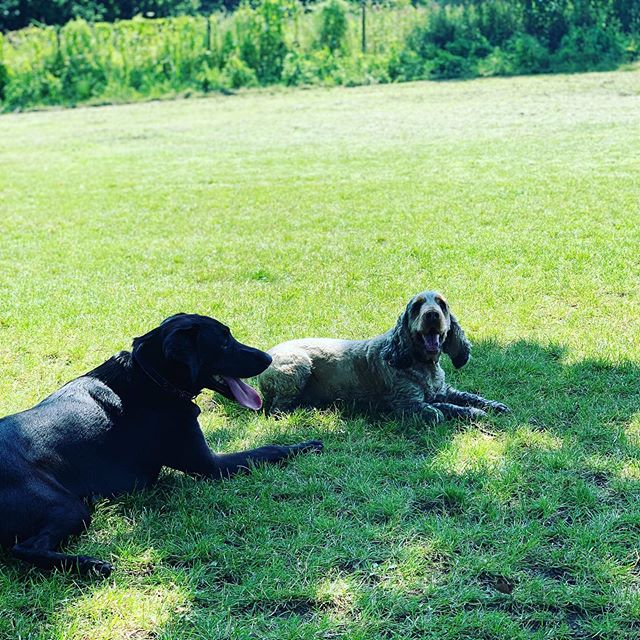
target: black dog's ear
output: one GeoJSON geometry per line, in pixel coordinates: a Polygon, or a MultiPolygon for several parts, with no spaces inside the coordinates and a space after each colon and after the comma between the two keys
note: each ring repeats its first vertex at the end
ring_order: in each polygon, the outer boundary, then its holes
{"type": "Polygon", "coordinates": [[[458,369],[465,365],[470,359],[471,344],[460,325],[452,314],[450,314],[450,327],[443,345],[442,349],[450,358],[455,368],[458,369]]]}
{"type": "Polygon", "coordinates": [[[410,304],[405,311],[399,317],[396,325],[388,341],[381,350],[382,357],[394,368],[402,369],[410,367],[413,362],[411,343],[408,326],[409,310],[410,304]]]}
{"type": "Polygon", "coordinates": [[[195,385],[199,376],[201,365],[197,347],[198,327],[193,325],[184,327],[177,327],[169,332],[167,336],[163,339],[162,348],[163,354],[166,359],[179,363],[184,366],[188,374],[190,383],[195,385]]]}

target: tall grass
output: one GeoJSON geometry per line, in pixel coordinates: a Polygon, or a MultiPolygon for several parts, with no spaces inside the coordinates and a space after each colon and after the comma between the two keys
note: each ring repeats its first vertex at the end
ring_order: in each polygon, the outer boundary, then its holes
{"type": "Polygon", "coordinates": [[[527,33],[525,17],[504,0],[487,0],[477,6],[416,6],[400,3],[367,6],[366,52],[361,50],[362,33],[360,7],[340,0],[328,0],[309,9],[296,0],[261,0],[256,6],[244,5],[233,13],[219,12],[209,16],[187,16],[152,20],[140,18],[112,23],[90,23],[77,19],[61,27],[32,27],[0,36],[0,107],[6,111],[36,106],[117,101],[263,85],[341,84],[346,85],[416,79],[609,68],[638,55],[638,39],[615,28],[615,24],[593,21],[571,26],[556,45],[527,33]]]}

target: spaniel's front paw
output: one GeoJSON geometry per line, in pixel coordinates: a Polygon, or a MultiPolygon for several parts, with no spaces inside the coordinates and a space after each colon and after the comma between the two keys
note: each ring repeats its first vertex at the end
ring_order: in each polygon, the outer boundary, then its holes
{"type": "Polygon", "coordinates": [[[506,405],[502,403],[494,401],[490,401],[487,405],[486,408],[497,413],[511,413],[511,409],[506,405]]]}

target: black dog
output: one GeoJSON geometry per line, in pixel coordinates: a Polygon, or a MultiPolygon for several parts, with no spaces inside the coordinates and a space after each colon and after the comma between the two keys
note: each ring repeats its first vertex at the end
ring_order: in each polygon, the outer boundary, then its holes
{"type": "Polygon", "coordinates": [[[159,327],[133,341],[133,352],[121,352],[87,374],[72,381],[30,410],[0,419],[0,545],[12,547],[12,555],[44,569],[77,567],[81,572],[111,573],[112,565],[94,558],[61,554],[55,550],[69,535],[81,532],[90,524],[90,513],[84,499],[96,496],[112,496],[154,484],[163,466],[204,477],[220,479],[249,468],[252,463],[275,463],[297,453],[321,450],[322,444],[316,440],[290,446],[266,446],[239,453],[217,455],[209,449],[198,423],[199,408],[191,401],[204,388],[212,389],[252,410],[261,408],[260,396],[238,378],[257,376],[271,364],[270,355],[237,342],[226,326],[206,316],[179,314],[166,319],[159,327]]]}

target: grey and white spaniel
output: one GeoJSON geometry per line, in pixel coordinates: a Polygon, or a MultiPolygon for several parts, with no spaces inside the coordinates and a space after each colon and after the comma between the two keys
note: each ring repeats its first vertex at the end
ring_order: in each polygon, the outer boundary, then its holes
{"type": "Polygon", "coordinates": [[[460,418],[471,420],[486,416],[485,410],[508,412],[508,406],[473,394],[459,391],[446,384],[444,372],[439,363],[441,352],[447,353],[456,369],[464,366],[470,358],[470,343],[442,295],[432,290],[415,295],[400,316],[395,327],[382,335],[366,340],[314,339],[297,339],[280,344],[268,351],[273,359],[272,365],[259,376],[259,383],[268,413],[289,412],[298,407],[321,408],[340,403],[348,404],[361,411],[386,413],[404,417],[412,417],[428,423],[439,423],[445,418],[460,418]]]}

